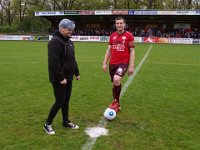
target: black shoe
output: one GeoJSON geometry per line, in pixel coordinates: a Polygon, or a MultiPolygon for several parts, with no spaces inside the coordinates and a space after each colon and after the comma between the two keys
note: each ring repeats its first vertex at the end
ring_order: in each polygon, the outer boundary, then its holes
{"type": "Polygon", "coordinates": [[[70,122],[63,122],[63,126],[66,127],[73,129],[79,129],[79,126],[75,124],[74,124],[69,121],[70,122]]]}
{"type": "Polygon", "coordinates": [[[47,134],[52,135],[56,134],[55,133],[55,132],[52,127],[52,126],[45,123],[43,127],[47,134]]]}

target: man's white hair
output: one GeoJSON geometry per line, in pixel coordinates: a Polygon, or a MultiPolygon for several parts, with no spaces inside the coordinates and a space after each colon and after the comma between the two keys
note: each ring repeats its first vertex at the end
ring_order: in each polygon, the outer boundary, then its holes
{"type": "Polygon", "coordinates": [[[66,28],[72,30],[74,30],[75,26],[75,23],[72,21],[68,19],[64,19],[60,21],[59,26],[59,32],[61,28],[66,28]]]}

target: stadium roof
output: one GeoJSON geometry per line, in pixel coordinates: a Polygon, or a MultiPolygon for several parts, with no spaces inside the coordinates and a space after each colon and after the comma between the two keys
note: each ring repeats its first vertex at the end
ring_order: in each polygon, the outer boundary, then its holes
{"type": "Polygon", "coordinates": [[[200,18],[200,10],[183,10],[185,11],[179,10],[65,10],[61,11],[39,11],[35,12],[35,16],[43,17],[50,21],[52,24],[52,26],[57,26],[59,20],[66,18],[76,21],[78,25],[82,24],[82,25],[87,23],[90,22],[94,22],[98,23],[105,24],[105,22],[111,26],[114,20],[115,16],[122,16],[126,19],[127,23],[134,22],[145,22],[143,23],[152,22],[162,22],[167,23],[172,22],[189,23],[193,23],[197,25],[195,26],[199,26],[200,18]]]}
{"type": "Polygon", "coordinates": [[[165,11],[157,10],[66,10],[62,11],[39,11],[35,12],[35,16],[59,16],[76,15],[153,15],[157,16],[161,15],[176,15],[174,16],[183,15],[196,15],[200,16],[200,10],[190,10],[178,11],[180,10],[173,11],[175,10],[170,11],[164,10],[165,11]]]}

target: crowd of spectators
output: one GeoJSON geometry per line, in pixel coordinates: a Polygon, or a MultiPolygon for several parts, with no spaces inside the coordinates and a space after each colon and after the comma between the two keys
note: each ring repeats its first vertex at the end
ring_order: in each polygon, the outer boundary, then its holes
{"type": "Polygon", "coordinates": [[[154,28],[150,28],[148,29],[142,29],[140,30],[136,29],[132,31],[134,32],[132,32],[135,36],[148,37],[165,37],[170,38],[168,37],[175,38],[200,38],[200,29],[162,29],[154,28]]]}
{"type": "MultiPolygon", "coordinates": [[[[197,28],[193,29],[167,29],[151,28],[143,29],[137,28],[133,28],[135,29],[126,29],[129,31],[135,36],[144,37],[165,37],[170,38],[168,37],[175,38],[200,38],[200,27],[198,30],[197,28]]],[[[76,29],[73,35],[90,36],[110,36],[110,34],[115,30],[113,29],[76,29]]]]}

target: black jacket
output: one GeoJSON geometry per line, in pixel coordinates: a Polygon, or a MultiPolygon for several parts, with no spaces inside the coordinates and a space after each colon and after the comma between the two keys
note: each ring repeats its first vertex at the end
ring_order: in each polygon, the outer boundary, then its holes
{"type": "Polygon", "coordinates": [[[48,44],[48,62],[49,78],[50,82],[56,82],[64,80],[65,77],[68,80],[73,80],[73,75],[77,76],[79,75],[79,71],[75,57],[74,47],[73,42],[68,38],[70,37],[64,37],[60,32],[56,31],[53,37],[48,44]]]}

